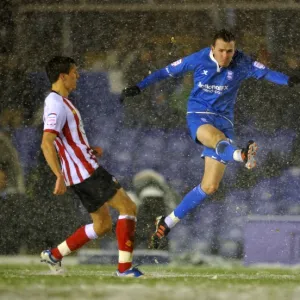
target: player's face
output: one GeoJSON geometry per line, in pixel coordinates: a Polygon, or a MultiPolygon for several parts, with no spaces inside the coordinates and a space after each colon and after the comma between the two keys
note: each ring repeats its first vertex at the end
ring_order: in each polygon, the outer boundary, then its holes
{"type": "Polygon", "coordinates": [[[228,42],[226,42],[222,39],[217,39],[214,45],[211,47],[214,57],[218,63],[220,67],[225,67],[229,66],[235,51],[235,43],[234,41],[228,42]]]}
{"type": "Polygon", "coordinates": [[[77,81],[79,77],[79,74],[76,66],[74,65],[70,68],[69,74],[64,74],[63,76],[63,80],[65,88],[70,92],[76,89],[77,81]]]}

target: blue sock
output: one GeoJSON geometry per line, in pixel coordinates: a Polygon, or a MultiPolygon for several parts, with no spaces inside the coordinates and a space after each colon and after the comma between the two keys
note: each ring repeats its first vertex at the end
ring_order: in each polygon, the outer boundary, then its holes
{"type": "Polygon", "coordinates": [[[234,160],[233,155],[233,154],[238,148],[232,145],[229,141],[225,140],[221,140],[216,146],[216,150],[215,148],[216,153],[220,156],[223,161],[227,162],[232,161],[234,160]]]}
{"type": "Polygon", "coordinates": [[[201,189],[200,185],[198,186],[197,186],[187,194],[185,196],[180,204],[176,207],[174,211],[174,215],[180,219],[184,218],[184,217],[202,202],[207,196],[207,194],[201,189]]]}

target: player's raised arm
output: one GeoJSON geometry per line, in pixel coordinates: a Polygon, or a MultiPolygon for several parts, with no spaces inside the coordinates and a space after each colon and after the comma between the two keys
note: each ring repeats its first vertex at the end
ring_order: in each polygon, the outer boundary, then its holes
{"type": "Polygon", "coordinates": [[[176,77],[194,69],[194,65],[193,61],[195,60],[195,54],[186,57],[178,60],[172,63],[164,68],[158,70],[152,73],[134,86],[127,87],[122,91],[120,101],[123,102],[126,97],[132,97],[140,94],[142,90],[155,83],[170,77],[176,77]]]}
{"type": "Polygon", "coordinates": [[[287,75],[280,72],[274,71],[270,69],[268,69],[268,71],[264,78],[265,79],[276,84],[283,85],[287,85],[290,87],[292,87],[298,84],[300,84],[300,77],[296,75],[290,76],[287,75]]]}
{"type": "Polygon", "coordinates": [[[250,70],[248,75],[257,79],[264,79],[273,83],[281,85],[287,85],[291,87],[300,83],[300,77],[296,75],[290,76],[287,75],[283,73],[272,70],[268,68],[264,65],[261,63],[257,61],[251,61],[250,70]]]}

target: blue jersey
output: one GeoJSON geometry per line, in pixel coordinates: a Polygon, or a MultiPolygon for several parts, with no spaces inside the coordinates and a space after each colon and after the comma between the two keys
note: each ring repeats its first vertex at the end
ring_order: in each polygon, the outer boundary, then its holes
{"type": "Polygon", "coordinates": [[[194,86],[190,94],[188,101],[188,112],[202,112],[206,111],[219,114],[233,120],[234,106],[239,88],[242,81],[248,78],[265,79],[277,84],[288,85],[288,76],[279,72],[272,71],[262,64],[252,59],[241,51],[237,50],[236,51],[229,66],[220,68],[214,57],[210,48],[205,48],[199,51],[172,63],[166,67],[151,74],[136,85],[141,89],[143,89],[156,82],[169,77],[176,77],[188,72],[193,72],[194,78],[194,86]]]}

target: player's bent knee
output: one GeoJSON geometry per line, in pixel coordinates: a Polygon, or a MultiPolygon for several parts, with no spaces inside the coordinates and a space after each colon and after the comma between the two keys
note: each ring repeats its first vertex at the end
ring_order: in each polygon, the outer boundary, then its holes
{"type": "Polygon", "coordinates": [[[108,205],[109,205],[113,208],[118,210],[121,215],[127,215],[136,216],[137,212],[137,208],[136,205],[126,193],[121,189],[120,189],[115,197],[109,201],[108,200],[108,205]]]}
{"type": "Polygon", "coordinates": [[[214,194],[218,189],[219,188],[219,184],[208,184],[204,185],[201,185],[201,189],[208,195],[214,194]]]}
{"type": "Polygon", "coordinates": [[[108,233],[112,231],[112,222],[110,221],[106,221],[108,222],[102,222],[98,224],[95,224],[94,222],[94,230],[96,233],[98,237],[100,237],[107,233],[108,233]]]}
{"type": "Polygon", "coordinates": [[[215,147],[220,141],[225,140],[226,140],[226,136],[221,132],[217,134],[214,136],[214,141],[215,147]]]}

